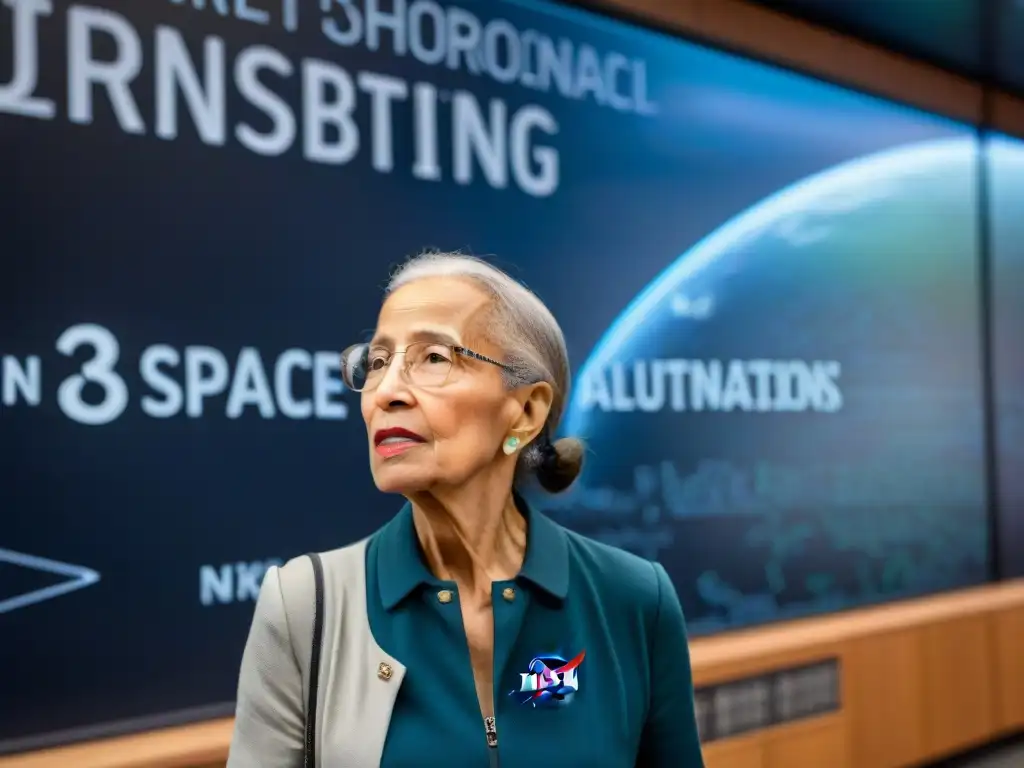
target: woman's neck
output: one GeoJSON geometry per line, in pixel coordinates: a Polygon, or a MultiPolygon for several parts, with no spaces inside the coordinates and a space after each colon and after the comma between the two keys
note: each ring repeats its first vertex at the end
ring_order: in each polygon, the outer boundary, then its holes
{"type": "Polygon", "coordinates": [[[517,509],[506,484],[501,489],[465,488],[450,494],[422,494],[412,498],[414,525],[429,568],[439,578],[458,582],[462,596],[490,602],[491,582],[514,578],[521,568],[526,551],[526,521],[517,509]]]}

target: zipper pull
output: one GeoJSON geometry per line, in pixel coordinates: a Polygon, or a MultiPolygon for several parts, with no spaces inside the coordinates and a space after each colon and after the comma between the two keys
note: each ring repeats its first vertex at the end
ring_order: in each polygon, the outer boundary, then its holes
{"type": "Polygon", "coordinates": [[[495,718],[492,716],[484,718],[485,731],[488,747],[493,748],[497,748],[498,744],[495,718]]]}

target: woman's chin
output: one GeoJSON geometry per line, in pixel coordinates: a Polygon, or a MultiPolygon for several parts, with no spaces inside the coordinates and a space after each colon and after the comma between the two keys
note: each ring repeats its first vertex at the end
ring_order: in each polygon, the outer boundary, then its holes
{"type": "Polygon", "coordinates": [[[378,467],[373,470],[373,478],[378,490],[384,493],[390,493],[406,495],[423,491],[430,487],[431,483],[424,473],[414,471],[410,468],[398,467],[378,467]]]}

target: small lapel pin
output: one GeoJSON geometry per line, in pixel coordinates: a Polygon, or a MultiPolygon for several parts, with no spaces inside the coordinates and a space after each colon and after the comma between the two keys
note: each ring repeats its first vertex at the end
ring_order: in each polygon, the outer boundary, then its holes
{"type": "Polygon", "coordinates": [[[385,662],[379,662],[377,673],[379,678],[384,681],[389,681],[393,675],[393,669],[391,665],[385,662]]]}

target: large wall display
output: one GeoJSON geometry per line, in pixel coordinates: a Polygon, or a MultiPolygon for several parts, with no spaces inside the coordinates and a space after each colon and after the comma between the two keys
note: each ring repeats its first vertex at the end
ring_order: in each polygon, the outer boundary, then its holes
{"type": "Polygon", "coordinates": [[[268,563],[354,541],[380,526],[400,505],[372,488],[357,400],[340,386],[337,353],[373,326],[382,283],[392,265],[426,246],[490,254],[537,290],[564,324],[577,375],[564,429],[589,439],[589,466],[573,494],[536,503],[578,531],[662,561],[677,585],[695,634],[981,582],[987,575],[976,258],[976,141],[966,127],[752,62],[558,6],[523,0],[402,1],[9,0],[0,4],[0,40],[12,53],[0,66],[0,244],[5,278],[0,281],[0,740],[8,750],[118,724],[137,727],[229,709],[254,596],[268,563]]]}
{"type": "Polygon", "coordinates": [[[997,474],[996,495],[999,510],[998,547],[1002,574],[1008,578],[1024,576],[1024,340],[1024,246],[1021,241],[1020,204],[1024,187],[1024,142],[1001,135],[989,135],[985,140],[990,216],[988,220],[990,239],[992,360],[997,474]]]}

